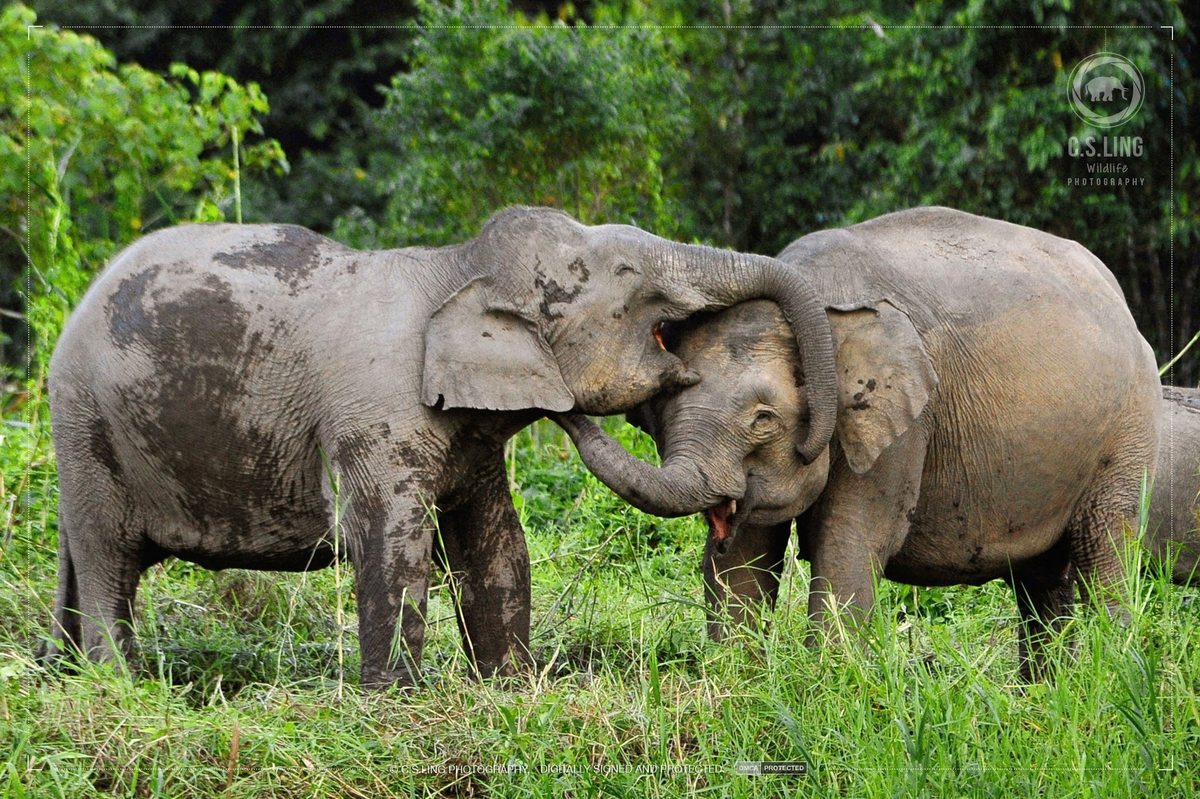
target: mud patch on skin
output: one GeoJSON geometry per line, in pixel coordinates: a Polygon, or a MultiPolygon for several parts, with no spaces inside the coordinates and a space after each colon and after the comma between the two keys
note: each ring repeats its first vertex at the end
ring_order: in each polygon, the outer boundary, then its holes
{"type": "Polygon", "coordinates": [[[854,402],[848,407],[853,410],[866,410],[872,407],[869,400],[868,395],[875,391],[877,384],[876,380],[872,378],[865,381],[861,379],[856,381],[863,386],[863,390],[855,393],[853,397],[854,402]]]}
{"type": "Polygon", "coordinates": [[[108,301],[105,309],[110,333],[114,342],[122,349],[128,349],[147,328],[150,323],[145,304],[146,292],[159,274],[161,267],[156,265],[140,273],[122,280],[117,290],[108,301]]]}
{"type": "Polygon", "coordinates": [[[88,444],[89,450],[94,458],[107,469],[114,478],[119,478],[122,474],[122,468],[117,458],[112,439],[112,432],[111,427],[106,416],[97,413],[92,419],[89,425],[88,436],[88,444]]]}
{"type": "Polygon", "coordinates": [[[586,283],[590,278],[590,272],[584,263],[581,258],[577,258],[568,265],[568,271],[577,276],[579,283],[586,283]]]}
{"type": "Polygon", "coordinates": [[[327,240],[323,237],[304,228],[296,226],[282,226],[278,229],[280,236],[276,241],[255,243],[243,249],[214,255],[214,261],[236,269],[260,270],[270,270],[276,279],[288,286],[293,295],[300,286],[321,263],[321,252],[327,240]]]}
{"type": "MultiPolygon", "coordinates": [[[[209,360],[218,362],[229,372],[229,364],[238,359],[248,328],[250,313],[234,301],[232,286],[212,274],[205,276],[200,286],[183,293],[178,299],[158,304],[154,309],[154,352],[160,366],[172,367],[178,372],[185,371],[190,364],[209,360]]],[[[239,386],[243,379],[235,373],[231,382],[239,386]]]]}
{"type": "Polygon", "coordinates": [[[576,258],[568,267],[568,272],[576,278],[578,284],[570,290],[566,289],[553,278],[548,278],[540,259],[535,256],[534,281],[534,287],[542,292],[542,299],[539,305],[539,309],[545,318],[550,320],[562,318],[563,314],[551,310],[550,306],[554,304],[572,304],[582,291],[582,284],[586,283],[590,277],[590,272],[583,263],[581,259],[576,258]]]}
{"type": "MultiPolygon", "coordinates": [[[[157,413],[145,421],[144,435],[149,453],[179,485],[178,502],[200,529],[231,536],[227,541],[210,537],[212,552],[181,553],[203,565],[205,555],[227,552],[245,556],[260,547],[245,537],[267,525],[287,529],[325,526],[318,505],[319,488],[306,469],[294,463],[297,451],[315,451],[315,442],[277,441],[270,431],[246,423],[238,407],[246,401],[250,376],[265,364],[271,346],[260,334],[248,335],[251,312],[235,303],[232,287],[215,275],[206,275],[200,285],[149,308],[147,329],[141,333],[148,357],[155,363],[154,374],[134,395],[152,403],[157,413]]],[[[263,539],[261,555],[269,560],[271,543],[263,539]]]]}
{"type": "Polygon", "coordinates": [[[558,319],[564,315],[560,312],[552,311],[549,307],[553,304],[571,304],[582,291],[582,286],[576,286],[569,291],[560,286],[553,278],[549,279],[539,276],[535,281],[535,286],[541,290],[543,297],[538,307],[546,319],[558,319]]]}

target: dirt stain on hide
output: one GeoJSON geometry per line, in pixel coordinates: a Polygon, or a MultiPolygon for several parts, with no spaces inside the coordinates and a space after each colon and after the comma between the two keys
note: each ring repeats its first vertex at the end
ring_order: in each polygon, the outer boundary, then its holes
{"type": "Polygon", "coordinates": [[[123,279],[107,304],[106,313],[110,334],[113,340],[120,349],[127,349],[133,345],[140,333],[146,330],[149,322],[145,305],[146,292],[159,274],[161,266],[154,266],[133,276],[123,279]]]}
{"type": "Polygon", "coordinates": [[[584,263],[581,258],[577,258],[568,265],[568,271],[576,276],[579,283],[586,283],[590,278],[590,272],[584,263]]]}
{"type": "Polygon", "coordinates": [[[288,468],[279,445],[268,432],[243,423],[235,406],[247,395],[247,376],[264,363],[270,347],[258,333],[248,335],[250,313],[234,301],[232,287],[215,275],[206,275],[200,285],[146,310],[145,346],[156,367],[145,394],[156,398],[157,417],[149,419],[146,440],[153,443],[151,453],[181,486],[180,504],[199,523],[226,525],[235,533],[247,533],[266,519],[290,520],[304,504],[304,486],[282,479],[288,468]]]}
{"type": "Polygon", "coordinates": [[[122,468],[117,458],[112,439],[112,429],[106,416],[96,412],[89,424],[88,435],[88,447],[93,457],[107,469],[113,478],[119,479],[122,474],[122,468]]]}
{"type": "Polygon", "coordinates": [[[864,385],[863,391],[857,392],[853,395],[854,402],[850,405],[850,409],[857,410],[865,410],[871,407],[869,400],[868,395],[874,391],[877,385],[875,379],[869,379],[865,381],[861,379],[856,382],[864,385]]]}
{"type": "Polygon", "coordinates": [[[215,255],[213,260],[236,269],[255,269],[270,270],[276,279],[287,285],[293,294],[321,262],[321,250],[326,240],[321,236],[299,226],[285,225],[278,228],[281,237],[272,242],[259,242],[242,249],[215,255]]]}
{"type": "Polygon", "coordinates": [[[582,291],[582,284],[588,281],[590,274],[582,260],[578,258],[568,265],[568,272],[576,276],[578,284],[569,290],[560,285],[555,279],[547,277],[539,258],[536,265],[534,287],[542,292],[542,298],[538,308],[546,319],[557,319],[563,317],[562,313],[551,310],[550,306],[554,304],[572,304],[582,291]]]}
{"type": "Polygon", "coordinates": [[[577,285],[569,291],[563,288],[553,279],[545,279],[539,276],[535,281],[535,285],[542,291],[542,300],[539,305],[539,309],[547,319],[557,319],[563,316],[562,312],[552,311],[550,307],[553,304],[571,304],[583,289],[577,285]]]}

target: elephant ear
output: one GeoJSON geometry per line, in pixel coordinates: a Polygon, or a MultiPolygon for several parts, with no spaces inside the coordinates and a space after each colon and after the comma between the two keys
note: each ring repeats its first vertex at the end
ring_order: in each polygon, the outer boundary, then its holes
{"type": "Polygon", "coordinates": [[[553,353],[540,331],[537,322],[527,317],[511,304],[495,300],[488,276],[475,279],[451,296],[432,316],[425,335],[425,356],[422,377],[422,402],[433,407],[441,401],[442,407],[500,410],[544,409],[548,411],[565,412],[574,408],[575,397],[565,384],[553,353]]]}
{"type": "Polygon", "coordinates": [[[827,308],[835,343],[839,394],[836,434],[851,469],[858,474],[867,472],[881,453],[906,431],[922,412],[938,382],[937,374],[920,337],[908,316],[885,299],[874,303],[827,308]]]}

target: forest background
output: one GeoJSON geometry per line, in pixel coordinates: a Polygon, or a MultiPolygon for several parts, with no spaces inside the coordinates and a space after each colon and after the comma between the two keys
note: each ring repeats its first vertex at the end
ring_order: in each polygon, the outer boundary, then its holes
{"type": "MultiPolygon", "coordinates": [[[[189,219],[235,218],[231,131],[240,132],[239,187],[242,220],[298,223],[361,247],[449,244],[472,236],[492,211],[513,203],[555,205],[589,223],[630,222],[664,236],[774,255],[798,235],[917,205],[939,204],[1032,226],[1084,243],[1116,273],[1142,331],[1164,363],[1200,329],[1200,228],[1193,34],[1178,3],[1163,0],[983,2],[662,2],[383,2],[376,0],[139,1],[39,0],[38,44],[23,35],[33,13],[7,9],[0,181],[0,285],[3,289],[4,361],[13,368],[25,360],[23,294],[70,293],[116,250],[149,230],[189,219]],[[1118,130],[1096,129],[1071,112],[1067,76],[1083,58],[1103,50],[1129,57],[1144,77],[1144,107],[1118,130]],[[1140,138],[1140,154],[1119,158],[1072,156],[1071,141],[1089,138],[1140,138]],[[1136,185],[1073,185],[1100,165],[1125,169],[1136,185]],[[34,99],[31,192],[25,192],[26,88],[34,99]],[[55,30],[56,25],[95,37],[102,49],[55,30]],[[25,250],[33,250],[33,280],[26,287],[25,250]],[[18,62],[31,53],[29,88],[18,62]]],[[[1200,356],[1177,362],[1173,379],[1188,386],[1200,382],[1200,356]]],[[[44,353],[55,329],[53,310],[33,342],[44,353]]]]}

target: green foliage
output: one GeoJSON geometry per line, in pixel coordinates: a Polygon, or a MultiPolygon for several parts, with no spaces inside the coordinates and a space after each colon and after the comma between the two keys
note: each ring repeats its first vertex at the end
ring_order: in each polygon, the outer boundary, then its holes
{"type": "MultiPolygon", "coordinates": [[[[865,72],[848,93],[845,120],[862,119],[859,125],[841,124],[834,130],[852,156],[846,166],[857,173],[859,190],[844,208],[845,222],[861,221],[898,208],[927,204],[945,205],[1038,228],[1083,243],[1118,275],[1139,326],[1165,362],[1174,353],[1170,345],[1172,309],[1178,320],[1176,350],[1200,325],[1194,293],[1200,273],[1200,219],[1180,201],[1172,224],[1171,197],[1184,198],[1200,189],[1194,171],[1200,162],[1194,137],[1185,133],[1188,98],[1172,80],[1172,50],[1189,37],[1177,4],[1126,2],[1067,7],[1053,0],[1037,1],[1020,10],[975,1],[959,8],[920,2],[902,22],[916,27],[889,28],[884,36],[868,37],[862,56],[865,72]],[[1075,63],[1101,50],[1129,57],[1144,76],[1147,104],[1120,129],[1096,130],[1077,118],[1066,101],[1068,77],[1075,63]],[[1131,158],[1072,158],[1070,138],[1140,138],[1143,151],[1131,158]],[[1129,169],[1123,175],[1144,179],[1144,185],[1105,187],[1077,185],[1099,161],[1129,169]],[[1176,249],[1175,284],[1194,288],[1171,295],[1169,275],[1172,243],[1176,249]],[[1117,28],[1084,30],[1065,27],[1076,19],[1117,28]],[[1175,93],[1175,171],[1172,175],[1171,95],[1175,93]],[[996,25],[1044,25],[1017,34],[996,25]],[[1177,26],[1176,41],[1156,26],[1172,22],[1177,26]]],[[[1180,377],[1191,384],[1200,379],[1200,360],[1180,362],[1180,377]]],[[[1178,58],[1173,65],[1177,77],[1190,67],[1178,58]]]]}
{"type": "Polygon", "coordinates": [[[662,35],[652,30],[598,30],[541,17],[531,20],[509,12],[505,3],[489,0],[477,3],[421,4],[424,33],[413,43],[411,71],[396,76],[373,126],[382,143],[367,172],[387,202],[379,220],[356,212],[338,221],[337,234],[359,245],[445,244],[472,236],[492,212],[511,203],[560,207],[586,222],[629,221],[670,235],[677,227],[660,164],[666,142],[687,120],[682,89],[685,74],[663,59],[662,35]]]}
{"type": "Polygon", "coordinates": [[[165,73],[173,61],[257,80],[273,103],[271,117],[265,121],[268,136],[281,140],[289,153],[331,141],[346,124],[356,104],[374,96],[374,86],[401,68],[406,32],[385,26],[409,23],[414,13],[411,3],[374,0],[243,0],[235,3],[212,0],[46,0],[32,0],[30,4],[44,20],[64,27],[85,30],[100,39],[120,62],[136,62],[151,70],[165,73]]]}
{"type": "Polygon", "coordinates": [[[257,172],[243,182],[247,221],[297,223],[325,233],[331,229],[334,218],[353,204],[378,211],[366,186],[353,176],[367,163],[361,122],[368,107],[378,107],[383,99],[377,88],[405,67],[403,57],[416,11],[407,0],[154,0],[29,0],[41,17],[65,27],[82,29],[97,37],[122,63],[133,62],[166,75],[172,62],[184,62],[200,70],[215,70],[244,82],[255,80],[271,101],[271,114],[262,120],[265,136],[279,140],[293,165],[287,176],[257,172]]]}
{"type": "Polygon", "coordinates": [[[686,144],[673,150],[678,156],[666,166],[669,174],[685,188],[690,235],[736,249],[774,254],[802,233],[841,223],[846,202],[860,176],[848,167],[845,150],[833,131],[844,112],[844,90],[865,73],[860,51],[872,32],[855,29],[869,17],[860,5],[837,0],[800,4],[771,0],[756,3],[749,0],[680,0],[661,4],[630,3],[626,13],[630,21],[681,26],[670,39],[691,79],[686,84],[693,115],[692,127],[678,131],[686,144]],[[788,28],[816,23],[832,26],[824,29],[797,30],[788,28]]]}
{"type": "MultiPolygon", "coordinates": [[[[92,276],[112,253],[148,230],[186,220],[208,221],[222,218],[237,176],[232,166],[231,134],[236,131],[240,141],[262,132],[258,117],[268,112],[267,99],[253,82],[244,87],[225,75],[174,66],[172,81],[133,65],[116,66],[112,55],[91,38],[52,28],[26,30],[37,21],[32,11],[17,4],[0,11],[0,196],[8,197],[0,211],[6,267],[2,277],[8,285],[20,281],[27,256],[33,267],[26,314],[35,334],[34,350],[40,360],[46,360],[66,312],[79,299],[92,276]]],[[[240,158],[243,169],[258,170],[286,165],[277,142],[270,140],[244,146],[240,158]]]]}
{"type": "MultiPolygon", "coordinates": [[[[733,0],[644,4],[631,0],[620,5],[627,21],[687,26],[671,34],[674,57],[687,72],[692,125],[676,133],[686,144],[664,149],[667,186],[681,188],[681,234],[748,251],[774,254],[799,235],[922,204],[940,204],[1029,225],[1084,243],[1112,269],[1122,284],[1139,326],[1165,363],[1200,327],[1200,216],[1189,200],[1200,192],[1200,156],[1194,131],[1194,75],[1188,48],[1196,42],[1175,0],[1070,3],[1036,0],[1011,5],[982,2],[855,3],[827,0],[803,4],[733,0]],[[1097,131],[1080,122],[1067,103],[1067,76],[1078,61],[1103,49],[1123,54],[1136,63],[1146,81],[1146,103],[1134,119],[1117,130],[1097,131]],[[1090,176],[1089,159],[1070,157],[1069,139],[1105,135],[1141,138],[1143,155],[1115,160],[1146,183],[1135,186],[1078,186],[1071,181],[1090,176]]],[[[1176,364],[1174,379],[1183,385],[1200,382],[1200,358],[1193,356],[1176,364]]]]}

